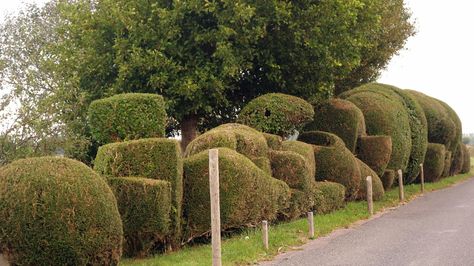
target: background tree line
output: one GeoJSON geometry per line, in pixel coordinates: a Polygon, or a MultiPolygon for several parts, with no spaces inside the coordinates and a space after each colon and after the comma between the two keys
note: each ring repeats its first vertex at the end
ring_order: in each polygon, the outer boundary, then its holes
{"type": "Polygon", "coordinates": [[[181,133],[184,146],[200,132],[225,122],[233,121],[243,105],[257,96],[270,92],[281,92],[301,97],[313,102],[328,98],[367,82],[374,81],[391,59],[414,33],[409,11],[402,0],[306,0],[291,1],[271,0],[235,0],[231,1],[185,0],[53,0],[41,7],[29,6],[17,14],[9,16],[0,26],[0,84],[3,96],[1,104],[3,131],[0,141],[0,164],[20,157],[53,153],[59,150],[68,156],[87,162],[94,156],[96,146],[91,140],[87,122],[86,111],[89,104],[93,100],[124,92],[138,92],[157,93],[165,97],[170,115],[167,132],[170,136],[181,133]],[[16,113],[12,114],[12,106],[18,106],[16,113]]]}

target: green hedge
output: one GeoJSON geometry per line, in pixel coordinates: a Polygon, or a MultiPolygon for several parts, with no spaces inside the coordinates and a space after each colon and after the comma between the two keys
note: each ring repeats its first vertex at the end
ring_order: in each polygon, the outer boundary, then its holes
{"type": "Polygon", "coordinates": [[[393,186],[395,179],[396,174],[394,170],[386,169],[384,173],[380,178],[383,185],[384,190],[386,191],[390,189],[393,186]]]}
{"type": "Polygon", "coordinates": [[[313,122],[310,123],[305,126],[304,131],[323,131],[332,133],[338,136],[342,139],[349,150],[354,153],[356,147],[356,143],[359,136],[364,136],[366,132],[364,116],[359,108],[351,102],[341,99],[330,99],[314,106],[315,114],[313,122]]]}
{"type": "Polygon", "coordinates": [[[222,147],[234,150],[244,155],[254,162],[259,167],[268,174],[271,174],[270,162],[268,158],[268,149],[267,140],[263,134],[263,133],[245,125],[232,123],[228,123],[217,127],[199,136],[188,145],[185,152],[185,158],[208,149],[222,147]]]}
{"type": "Polygon", "coordinates": [[[361,160],[357,159],[358,164],[361,171],[361,179],[360,188],[357,194],[357,199],[360,200],[366,200],[367,197],[366,192],[367,194],[366,183],[366,179],[367,175],[372,177],[372,181],[373,201],[377,201],[382,199],[385,192],[384,189],[383,184],[378,175],[367,165],[363,162],[361,160]]]}
{"type": "Polygon", "coordinates": [[[446,103],[440,100],[436,99],[440,104],[444,107],[447,114],[455,126],[455,133],[452,141],[450,146],[447,146],[447,149],[452,152],[455,153],[457,148],[458,148],[458,144],[462,142],[462,123],[459,117],[455,111],[446,103]]]}
{"type": "Polygon", "coordinates": [[[412,135],[411,130],[410,115],[404,101],[400,98],[398,94],[394,92],[394,87],[382,84],[370,83],[347,92],[340,95],[340,97],[352,102],[361,109],[364,116],[368,135],[386,135],[391,137],[392,141],[392,152],[388,168],[393,169],[400,169],[406,171],[412,151],[412,135]]]}
{"type": "Polygon", "coordinates": [[[442,176],[445,164],[446,150],[445,146],[442,144],[433,143],[429,143],[425,159],[424,168],[424,180],[427,182],[434,182],[439,180],[442,176]]]}
{"type": "Polygon", "coordinates": [[[312,105],[304,100],[294,96],[278,93],[269,93],[256,98],[249,102],[241,111],[239,115],[238,122],[249,126],[264,132],[283,136],[287,136],[293,134],[295,130],[300,130],[304,125],[313,120],[314,112],[312,105]]]}
{"type": "Polygon", "coordinates": [[[458,142],[452,157],[452,160],[451,167],[449,175],[452,176],[456,175],[460,173],[461,173],[463,167],[464,157],[464,152],[462,147],[463,143],[462,142],[458,142]]]}
{"type": "Polygon", "coordinates": [[[70,159],[55,157],[42,157],[19,160],[0,168],[0,250],[12,265],[117,265],[120,259],[122,251],[122,224],[114,195],[104,179],[82,163],[70,159]]]}
{"type": "Polygon", "coordinates": [[[162,96],[154,94],[133,93],[121,94],[91,102],[88,112],[88,119],[92,137],[100,144],[105,144],[119,141],[143,138],[158,137],[163,137],[165,134],[166,120],[167,118],[164,100],[162,96]]]}
{"type": "Polygon", "coordinates": [[[344,186],[338,183],[330,182],[314,182],[312,188],[314,199],[314,205],[313,209],[316,214],[326,214],[344,207],[345,203],[345,198],[346,190],[344,186]]]}
{"type": "Polygon", "coordinates": [[[304,132],[299,136],[299,140],[314,145],[314,150],[316,162],[316,180],[319,181],[326,181],[324,180],[340,183],[346,187],[346,195],[347,199],[354,199],[359,188],[360,184],[360,170],[354,156],[345,146],[343,141],[338,137],[332,133],[317,131],[310,131],[308,132],[304,132]]]}
{"type": "Polygon", "coordinates": [[[384,173],[386,168],[390,160],[390,157],[392,153],[392,142],[390,136],[367,136],[365,137],[359,137],[357,144],[356,153],[358,158],[365,163],[372,169],[381,177],[384,173]]]}
{"type": "MultiPolygon", "coordinates": [[[[290,189],[287,184],[270,176],[264,172],[245,156],[233,150],[226,148],[219,148],[220,192],[221,224],[222,230],[244,227],[248,225],[259,223],[263,220],[274,220],[280,212],[288,208],[290,193],[290,189]]],[[[207,234],[210,230],[210,204],[208,171],[209,163],[207,150],[184,159],[185,184],[184,213],[186,227],[185,232],[185,238],[188,239],[207,234]]]]}
{"type": "Polygon", "coordinates": [[[170,182],[172,190],[172,212],[171,217],[173,232],[170,236],[169,242],[173,245],[177,245],[180,234],[183,190],[183,165],[180,146],[178,141],[169,139],[159,138],[150,138],[117,143],[108,144],[100,147],[94,162],[94,170],[105,176],[116,177],[138,176],[170,182]]]}
{"type": "Polygon", "coordinates": [[[316,169],[316,162],[314,153],[314,149],[312,145],[299,141],[284,141],[281,146],[281,150],[290,151],[292,151],[301,155],[306,160],[307,166],[309,169],[311,178],[314,180],[315,179],[316,169]]]}
{"type": "Polygon", "coordinates": [[[123,224],[125,240],[124,253],[128,256],[144,257],[150,254],[156,249],[164,248],[161,245],[166,242],[166,237],[171,234],[171,184],[166,181],[137,177],[114,177],[109,179],[109,183],[117,200],[119,210],[123,224]]]}
{"type": "Polygon", "coordinates": [[[461,173],[466,174],[464,173],[469,173],[471,169],[471,160],[470,153],[467,146],[464,144],[462,144],[463,154],[463,163],[461,173]]]}
{"type": "Polygon", "coordinates": [[[448,177],[450,175],[450,171],[452,162],[452,152],[447,150],[445,154],[445,159],[443,172],[441,177],[448,177]]]}
{"type": "Polygon", "coordinates": [[[277,150],[281,149],[282,141],[283,143],[283,138],[277,135],[275,135],[267,133],[263,133],[264,138],[265,137],[267,144],[267,145],[270,149],[277,150]]]}

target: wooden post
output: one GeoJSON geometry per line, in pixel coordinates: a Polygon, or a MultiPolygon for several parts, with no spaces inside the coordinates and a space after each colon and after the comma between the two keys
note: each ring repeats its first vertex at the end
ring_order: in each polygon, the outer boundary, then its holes
{"type": "Polygon", "coordinates": [[[212,266],[222,266],[221,255],[221,233],[220,214],[219,179],[219,168],[218,149],[209,149],[209,175],[210,197],[211,212],[212,252],[212,266]]]}
{"type": "Polygon", "coordinates": [[[368,208],[369,215],[372,216],[374,212],[373,209],[373,193],[372,182],[372,178],[371,176],[367,176],[366,179],[366,192],[368,208]]]}
{"type": "Polygon", "coordinates": [[[268,250],[269,248],[269,244],[268,227],[268,223],[266,220],[262,221],[262,226],[263,242],[265,250],[268,250]]]}
{"type": "Polygon", "coordinates": [[[425,190],[424,183],[424,173],[423,164],[420,164],[420,171],[421,187],[421,191],[423,194],[425,190]]]}
{"type": "Polygon", "coordinates": [[[314,224],[314,216],[313,212],[308,212],[308,217],[309,233],[309,238],[313,239],[315,237],[314,224]]]}
{"type": "Polygon", "coordinates": [[[398,175],[399,191],[399,197],[400,201],[404,201],[404,193],[403,176],[401,168],[399,171],[398,169],[398,175]]]}

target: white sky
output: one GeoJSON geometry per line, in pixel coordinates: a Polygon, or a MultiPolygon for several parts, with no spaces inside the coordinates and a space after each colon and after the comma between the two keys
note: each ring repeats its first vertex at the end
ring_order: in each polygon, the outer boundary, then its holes
{"type": "MultiPolygon", "coordinates": [[[[388,67],[383,73],[379,81],[397,86],[401,88],[407,88],[420,91],[444,101],[453,107],[460,117],[463,123],[464,133],[474,133],[474,118],[471,103],[474,107],[474,87],[470,78],[474,73],[474,31],[474,14],[474,0],[404,0],[412,11],[413,17],[416,21],[417,34],[408,41],[406,49],[393,59],[388,67]]],[[[7,13],[16,11],[25,3],[43,3],[48,0],[0,0],[0,19],[7,13]]]]}

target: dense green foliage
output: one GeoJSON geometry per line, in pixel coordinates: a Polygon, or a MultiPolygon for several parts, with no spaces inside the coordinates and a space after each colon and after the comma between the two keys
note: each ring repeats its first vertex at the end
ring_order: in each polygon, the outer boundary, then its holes
{"type": "Polygon", "coordinates": [[[123,224],[125,241],[124,244],[124,251],[125,255],[143,257],[150,254],[156,248],[156,244],[166,243],[166,238],[171,232],[171,223],[170,219],[171,207],[171,186],[169,182],[165,181],[146,178],[134,177],[113,177],[108,180],[111,187],[117,200],[118,207],[123,224]]]}
{"type": "Polygon", "coordinates": [[[391,169],[400,169],[405,170],[407,166],[412,146],[411,135],[409,120],[409,116],[404,105],[398,98],[393,96],[389,89],[385,89],[385,85],[377,84],[368,84],[342,94],[341,97],[352,102],[361,109],[364,115],[368,135],[386,135],[391,137],[392,141],[392,152],[388,166],[391,169]],[[387,91],[390,96],[387,96],[387,91]]]}
{"type": "Polygon", "coordinates": [[[270,134],[268,133],[263,133],[264,138],[265,137],[267,144],[267,146],[271,149],[275,150],[279,150],[281,147],[283,140],[283,138],[277,135],[270,134]]]}
{"type": "Polygon", "coordinates": [[[383,175],[381,176],[380,177],[382,183],[385,191],[389,190],[393,185],[394,184],[395,176],[396,174],[394,170],[386,169],[383,175]]]}
{"type": "Polygon", "coordinates": [[[201,135],[191,142],[187,147],[185,153],[187,157],[208,149],[222,147],[233,149],[251,159],[254,163],[268,174],[271,174],[270,163],[268,157],[268,150],[267,141],[262,133],[254,129],[244,125],[238,124],[224,124],[209,131],[201,135]]]}
{"type": "MultiPolygon", "coordinates": [[[[284,182],[273,178],[264,172],[245,156],[233,150],[226,148],[219,148],[220,205],[222,230],[256,224],[264,220],[275,220],[278,213],[286,209],[289,203],[290,189],[284,182]]],[[[185,235],[186,239],[207,234],[210,230],[210,214],[209,177],[208,173],[209,161],[208,151],[207,150],[184,159],[184,171],[185,175],[184,182],[184,203],[185,235]]]]}
{"type": "Polygon", "coordinates": [[[446,150],[445,154],[445,158],[444,167],[441,177],[446,177],[450,176],[450,171],[452,163],[452,155],[453,155],[451,151],[447,150],[446,150]]]}
{"type": "Polygon", "coordinates": [[[471,157],[468,149],[466,145],[463,144],[462,146],[463,152],[463,163],[461,173],[466,174],[464,173],[469,173],[471,169],[471,157]]]}
{"type": "Polygon", "coordinates": [[[357,157],[366,164],[377,173],[377,175],[381,176],[383,175],[390,160],[390,157],[392,153],[392,144],[391,137],[387,136],[368,136],[364,137],[361,137],[358,139],[356,151],[357,157]]]}
{"type": "Polygon", "coordinates": [[[449,176],[453,176],[458,174],[461,173],[463,167],[464,157],[464,151],[462,146],[463,144],[462,142],[458,142],[454,152],[452,156],[452,160],[451,167],[449,172],[449,176]]]}
{"type": "Polygon", "coordinates": [[[290,135],[297,131],[301,130],[304,125],[313,120],[314,112],[312,105],[304,100],[294,96],[278,93],[269,93],[256,98],[251,101],[243,108],[239,114],[238,122],[249,126],[266,133],[279,135],[285,137],[290,135]]]}
{"type": "Polygon", "coordinates": [[[433,143],[429,143],[425,159],[425,163],[423,164],[424,172],[424,178],[426,182],[434,182],[439,180],[442,176],[445,165],[446,149],[444,145],[440,144],[433,143]]]}
{"type": "Polygon", "coordinates": [[[380,178],[370,167],[360,160],[356,159],[359,165],[359,166],[361,173],[361,179],[360,188],[357,194],[357,199],[360,200],[366,200],[367,198],[367,192],[366,179],[369,175],[370,176],[372,177],[372,181],[373,201],[377,201],[382,199],[385,192],[384,189],[383,184],[380,178]]]}
{"type": "Polygon", "coordinates": [[[359,136],[364,136],[366,132],[364,116],[359,108],[355,105],[352,102],[340,99],[332,99],[316,104],[314,107],[315,114],[313,122],[309,123],[304,129],[306,131],[323,131],[333,133],[342,139],[349,150],[354,153],[356,147],[356,143],[359,136]]]}
{"type": "Polygon", "coordinates": [[[162,97],[155,94],[133,93],[121,94],[91,102],[88,112],[88,119],[92,137],[100,144],[105,144],[113,142],[143,138],[160,137],[164,137],[167,116],[165,109],[165,103],[162,97]]]}
{"type": "Polygon", "coordinates": [[[316,164],[313,146],[310,144],[305,143],[300,141],[284,141],[281,146],[281,150],[288,151],[292,151],[303,156],[309,169],[311,178],[314,179],[316,170],[316,164]]]}
{"type": "Polygon", "coordinates": [[[345,146],[343,141],[334,134],[320,131],[309,131],[300,134],[299,139],[301,141],[314,145],[314,151],[316,162],[316,180],[319,181],[326,181],[324,180],[340,183],[346,187],[346,197],[349,199],[354,199],[359,188],[360,184],[360,169],[354,156],[345,146]]]}
{"type": "Polygon", "coordinates": [[[316,182],[312,184],[313,188],[312,189],[314,197],[314,206],[313,208],[316,214],[324,214],[329,213],[344,207],[345,203],[345,187],[338,183],[330,182],[324,181],[326,182],[316,182]]]}
{"type": "Polygon", "coordinates": [[[183,165],[179,143],[175,140],[159,138],[151,138],[108,144],[100,147],[94,162],[94,170],[103,175],[109,177],[123,177],[136,176],[153,179],[168,181],[171,185],[171,201],[172,205],[171,214],[171,222],[172,232],[168,237],[167,242],[173,245],[177,244],[178,238],[181,233],[181,214],[183,191],[183,165]]]}
{"type": "Polygon", "coordinates": [[[82,163],[69,159],[54,157],[40,157],[28,159],[18,160],[0,169],[0,250],[12,265],[117,265],[122,253],[122,225],[114,196],[104,179],[82,163]]]}

